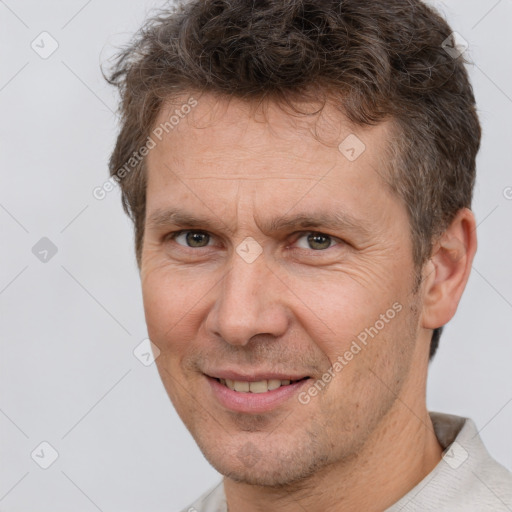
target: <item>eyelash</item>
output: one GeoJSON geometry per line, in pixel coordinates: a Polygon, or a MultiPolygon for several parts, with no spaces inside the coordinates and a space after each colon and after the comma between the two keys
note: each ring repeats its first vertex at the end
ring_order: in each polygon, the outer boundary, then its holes
{"type": "MultiPolygon", "coordinates": [[[[303,231],[296,234],[302,235],[295,238],[294,244],[299,240],[305,236],[312,234],[317,235],[328,238],[335,243],[327,248],[318,250],[312,249],[299,248],[299,250],[309,250],[320,253],[320,252],[324,252],[329,249],[336,245],[344,244],[344,241],[338,238],[323,232],[315,231],[303,231]]],[[[210,237],[210,242],[212,235],[206,231],[196,230],[180,230],[168,234],[165,238],[165,240],[171,240],[175,241],[177,237],[183,234],[190,233],[195,233],[204,234],[210,237]]],[[[192,250],[197,249],[203,249],[209,247],[209,245],[202,247],[195,248],[187,245],[177,244],[181,247],[192,250]]]]}

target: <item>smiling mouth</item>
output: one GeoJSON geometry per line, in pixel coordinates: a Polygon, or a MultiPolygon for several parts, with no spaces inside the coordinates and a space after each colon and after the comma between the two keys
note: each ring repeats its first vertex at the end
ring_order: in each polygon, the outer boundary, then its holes
{"type": "Polygon", "coordinates": [[[297,380],[285,380],[273,379],[250,382],[248,381],[242,381],[216,378],[215,380],[230,389],[237,392],[244,393],[263,393],[277,389],[284,386],[288,386],[307,379],[310,377],[305,377],[297,380]]]}

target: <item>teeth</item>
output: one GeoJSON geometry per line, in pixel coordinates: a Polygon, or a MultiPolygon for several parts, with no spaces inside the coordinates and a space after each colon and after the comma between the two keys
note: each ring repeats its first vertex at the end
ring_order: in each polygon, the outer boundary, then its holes
{"type": "Polygon", "coordinates": [[[249,392],[250,388],[249,382],[243,381],[234,381],[234,390],[240,392],[249,392]]]}
{"type": "Polygon", "coordinates": [[[226,385],[229,389],[234,390],[238,392],[243,392],[262,393],[273,390],[285,385],[289,385],[291,381],[287,380],[272,379],[253,382],[242,381],[238,381],[227,379],[219,379],[222,384],[226,385]]]}
{"type": "Polygon", "coordinates": [[[277,379],[272,379],[268,380],[268,390],[273,390],[279,388],[281,385],[281,381],[277,379]]]}
{"type": "Polygon", "coordinates": [[[266,392],[268,391],[267,380],[263,380],[265,381],[261,381],[251,382],[249,385],[250,392],[255,393],[261,393],[266,392]]]}

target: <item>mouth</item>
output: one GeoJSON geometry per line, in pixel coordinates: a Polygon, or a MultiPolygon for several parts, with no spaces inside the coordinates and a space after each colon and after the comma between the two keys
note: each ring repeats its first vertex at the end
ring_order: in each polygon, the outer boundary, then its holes
{"type": "Polygon", "coordinates": [[[302,389],[312,379],[308,376],[274,375],[269,374],[256,376],[252,375],[250,377],[230,372],[223,372],[223,375],[213,376],[205,374],[211,394],[211,398],[225,409],[241,413],[254,414],[271,412],[283,406],[292,407],[299,402],[295,399],[302,389]]]}
{"type": "Polygon", "coordinates": [[[293,380],[289,379],[268,379],[253,381],[236,380],[220,378],[215,378],[216,381],[233,391],[241,393],[264,393],[278,389],[284,386],[289,386],[310,378],[307,376],[302,378],[293,380]]]}

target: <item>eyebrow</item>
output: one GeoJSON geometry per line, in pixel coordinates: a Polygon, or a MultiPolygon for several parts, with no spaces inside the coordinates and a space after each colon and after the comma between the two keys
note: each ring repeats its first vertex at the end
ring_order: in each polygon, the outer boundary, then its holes
{"type": "MultiPolygon", "coordinates": [[[[339,210],[328,212],[323,211],[313,212],[303,212],[295,214],[288,214],[258,223],[263,232],[272,233],[295,229],[314,228],[322,228],[335,231],[341,229],[345,232],[350,232],[367,237],[372,233],[366,222],[350,214],[339,210]]],[[[148,215],[147,226],[151,229],[162,229],[172,225],[180,227],[210,229],[216,229],[220,231],[225,231],[232,235],[234,231],[217,216],[210,219],[200,217],[195,214],[174,208],[158,209],[148,215]]]]}

